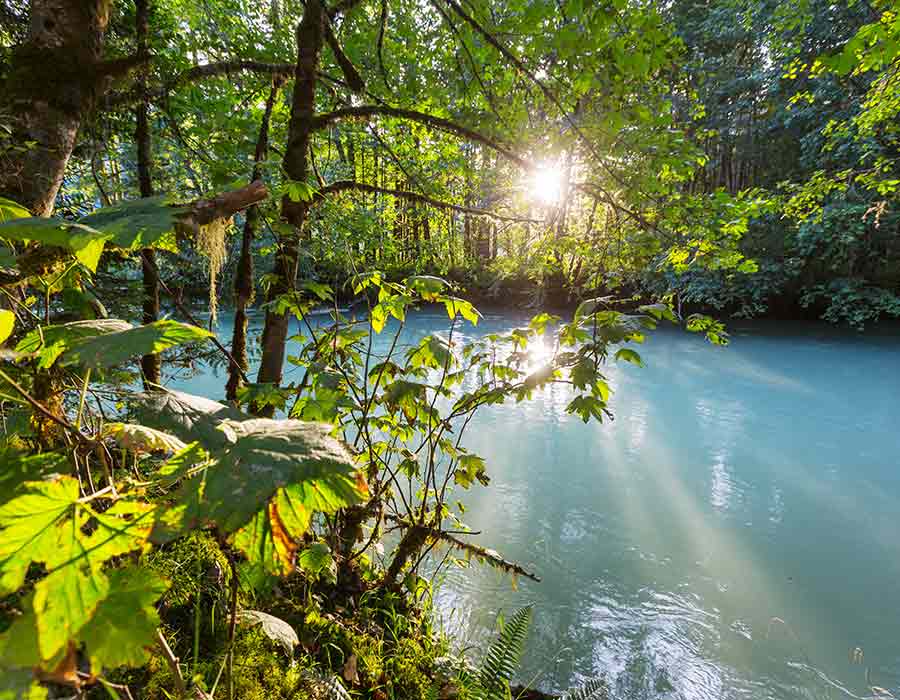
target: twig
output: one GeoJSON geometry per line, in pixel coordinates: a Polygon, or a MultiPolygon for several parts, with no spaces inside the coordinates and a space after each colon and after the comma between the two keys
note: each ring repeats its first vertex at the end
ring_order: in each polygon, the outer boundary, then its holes
{"type": "Polygon", "coordinates": [[[186,698],[186,687],[185,680],[179,665],[179,659],[174,654],[168,644],[161,630],[157,628],[157,644],[175,679],[177,695],[180,698],[186,698]]]}
{"type": "Polygon", "coordinates": [[[86,436],[73,425],[63,418],[54,414],[39,402],[32,397],[16,382],[2,370],[0,370],[0,377],[14,389],[36,410],[50,420],[56,423],[62,427],[69,433],[81,441],[92,446],[96,444],[96,441],[86,436]]]}

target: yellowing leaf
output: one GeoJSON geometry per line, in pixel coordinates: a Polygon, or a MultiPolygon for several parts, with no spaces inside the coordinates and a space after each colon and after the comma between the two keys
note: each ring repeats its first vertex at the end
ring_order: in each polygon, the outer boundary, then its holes
{"type": "Polygon", "coordinates": [[[141,425],[121,423],[109,423],[104,426],[101,434],[105,437],[110,437],[116,440],[120,447],[138,453],[154,452],[158,451],[175,452],[185,449],[186,445],[177,438],[161,431],[141,425]]]}
{"type": "Polygon", "coordinates": [[[12,333],[15,321],[15,314],[11,311],[3,309],[0,309],[0,345],[7,340],[12,333]]]}
{"type": "Polygon", "coordinates": [[[332,425],[294,420],[255,419],[241,422],[226,421],[227,428],[233,432],[236,441],[217,454],[218,464],[207,471],[204,495],[208,505],[208,516],[227,531],[232,531],[243,525],[275,495],[278,489],[302,483],[332,491],[356,495],[344,506],[358,501],[363,495],[353,459],[342,443],[331,436],[332,425]]]}

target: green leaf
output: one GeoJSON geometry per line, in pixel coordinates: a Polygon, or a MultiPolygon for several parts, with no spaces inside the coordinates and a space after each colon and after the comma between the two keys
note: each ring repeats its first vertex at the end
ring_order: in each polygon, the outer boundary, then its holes
{"type": "Polygon", "coordinates": [[[204,340],[212,336],[210,332],[204,329],[170,320],[161,320],[150,324],[85,339],[72,344],[68,350],[64,351],[61,361],[63,365],[78,364],[92,368],[116,366],[136,356],[160,352],[177,345],[204,340]]]}
{"type": "Polygon", "coordinates": [[[0,452],[0,462],[3,466],[0,476],[0,504],[8,502],[19,494],[20,489],[24,487],[26,482],[44,480],[53,475],[60,475],[71,471],[67,456],[57,452],[49,452],[33,455],[29,455],[12,448],[8,447],[0,452]]]}
{"type": "Polygon", "coordinates": [[[65,477],[55,481],[30,483],[23,494],[0,506],[0,563],[0,596],[10,595],[23,584],[26,572],[31,563],[52,560],[56,554],[57,540],[56,525],[68,515],[79,497],[78,481],[70,477],[65,477]]]}
{"type": "Polygon", "coordinates": [[[156,630],[160,622],[155,606],[156,602],[168,588],[168,583],[159,577],[158,573],[144,567],[131,566],[111,571],[109,575],[109,595],[99,604],[93,617],[82,629],[77,638],[86,645],[86,653],[94,673],[100,673],[104,667],[111,669],[124,665],[139,666],[145,663],[149,655],[147,649],[154,644],[156,630]]]}
{"type": "Polygon", "coordinates": [[[82,523],[72,517],[61,530],[57,539],[58,554],[68,560],[61,563],[61,568],[51,573],[35,585],[34,606],[37,622],[39,648],[42,660],[51,659],[65,649],[70,641],[90,620],[100,602],[109,592],[108,580],[90,560],[83,544],[78,536],[77,531],[82,523]]]}
{"type": "Polygon", "coordinates": [[[429,275],[418,275],[407,278],[406,285],[421,296],[425,301],[435,301],[444,290],[449,286],[447,282],[440,277],[429,275]]]}
{"type": "Polygon", "coordinates": [[[110,437],[122,448],[137,453],[148,453],[161,451],[166,452],[177,452],[185,449],[186,445],[179,439],[161,431],[138,424],[124,423],[108,423],[103,426],[101,436],[105,438],[110,437]]]}
{"type": "Polygon", "coordinates": [[[156,196],[129,201],[101,208],[81,219],[80,222],[102,233],[117,247],[132,250],[143,248],[155,248],[174,252],[178,251],[175,233],[179,215],[186,213],[187,209],[170,205],[167,196],[156,196]]]}
{"type": "Polygon", "coordinates": [[[0,700],[46,700],[48,693],[48,689],[35,681],[32,669],[26,668],[5,669],[0,665],[0,700]]]}
{"type": "Polygon", "coordinates": [[[0,595],[11,593],[21,586],[31,563],[44,563],[48,574],[35,584],[33,601],[40,662],[48,662],[64,652],[78,633],[91,619],[97,607],[109,592],[109,583],[100,568],[108,559],[144,547],[153,525],[154,510],[150,505],[120,500],[101,514],[79,502],[78,480],[65,476],[51,482],[29,482],[19,495],[0,507],[0,595]]]}
{"type": "Polygon", "coordinates": [[[207,449],[211,450],[225,446],[229,442],[227,434],[220,429],[222,422],[226,419],[233,423],[252,418],[239,410],[207,398],[172,390],[145,393],[134,398],[132,407],[138,420],[143,424],[151,426],[176,436],[186,442],[200,441],[207,449]]]}
{"type": "Polygon", "coordinates": [[[236,532],[232,539],[234,545],[246,555],[251,568],[257,571],[256,579],[261,575],[287,575],[292,571],[300,537],[308,530],[314,504],[298,495],[294,487],[279,489],[268,505],[253,517],[247,525],[236,532]]]}
{"type": "Polygon", "coordinates": [[[25,208],[13,201],[6,198],[0,197],[0,223],[15,219],[26,218],[31,216],[30,212],[25,208]]]}
{"type": "Polygon", "coordinates": [[[121,320],[113,319],[95,319],[97,320],[77,321],[58,325],[42,326],[30,332],[22,339],[16,347],[16,352],[23,353],[38,353],[38,367],[44,369],[49,368],[64,351],[80,340],[99,335],[124,331],[132,328],[131,324],[121,320]]]}
{"type": "Polygon", "coordinates": [[[289,199],[294,202],[312,202],[317,190],[311,185],[305,182],[299,181],[288,181],[284,183],[284,190],[289,199]]]}
{"type": "Polygon", "coordinates": [[[314,580],[320,577],[325,573],[330,573],[333,578],[336,574],[336,565],[330,549],[325,543],[319,542],[314,542],[304,549],[298,557],[297,564],[300,569],[311,576],[314,580]]]}
{"type": "Polygon", "coordinates": [[[0,309],[0,344],[6,341],[12,333],[15,321],[15,314],[11,311],[3,309],[0,309]]]}
{"type": "Polygon", "coordinates": [[[389,407],[399,407],[410,420],[414,418],[418,411],[419,404],[426,399],[427,385],[405,380],[397,380],[385,386],[381,400],[389,407]]]}
{"type": "Polygon", "coordinates": [[[455,297],[450,297],[443,300],[448,316],[451,320],[460,315],[474,325],[477,325],[481,315],[471,303],[465,300],[455,297]]]}
{"type": "Polygon", "coordinates": [[[255,419],[239,423],[227,422],[225,427],[233,433],[233,443],[214,453],[218,463],[207,470],[204,494],[207,516],[227,532],[234,531],[249,521],[275,494],[278,489],[299,484],[307,484],[325,492],[355,493],[356,498],[342,504],[349,505],[360,500],[367,492],[365,481],[355,467],[353,459],[342,443],[330,435],[333,427],[327,424],[291,420],[255,419]]]}
{"type": "Polygon", "coordinates": [[[156,476],[162,486],[169,486],[175,483],[180,479],[188,475],[190,471],[206,464],[209,459],[209,455],[199,442],[192,442],[171,456],[156,472],[156,476]]]}
{"type": "Polygon", "coordinates": [[[486,466],[484,458],[473,454],[467,454],[460,456],[457,466],[454,472],[454,482],[460,485],[464,488],[469,488],[476,479],[483,485],[488,485],[489,479],[486,473],[486,466]]]}
{"type": "Polygon", "coordinates": [[[574,321],[579,321],[595,312],[599,307],[604,306],[611,300],[611,297],[599,297],[588,299],[580,303],[575,312],[574,317],[574,321]]]}
{"type": "Polygon", "coordinates": [[[638,366],[643,366],[643,362],[641,356],[635,350],[628,348],[621,348],[615,352],[615,358],[618,360],[624,360],[638,366]]]}
{"type": "Polygon", "coordinates": [[[24,241],[35,241],[51,246],[62,248],[73,253],[77,260],[93,271],[95,270],[106,241],[110,236],[85,224],[68,222],[60,219],[34,217],[11,219],[0,223],[0,238],[24,241]]]}

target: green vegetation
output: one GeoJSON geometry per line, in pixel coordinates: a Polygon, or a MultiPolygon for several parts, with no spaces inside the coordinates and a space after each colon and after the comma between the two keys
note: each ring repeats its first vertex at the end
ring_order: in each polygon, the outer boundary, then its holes
{"type": "MultiPolygon", "coordinates": [[[[368,698],[507,697],[532,613],[527,608],[510,619],[475,671],[434,627],[425,572],[438,548],[447,566],[479,561],[517,578],[537,576],[470,538],[453,490],[488,486],[490,465],[465,447],[465,429],[481,407],[526,400],[551,383],[570,386],[568,412],[587,422],[610,416],[607,363],[642,361],[632,346],[665,320],[726,344],[725,327],[703,310],[764,314],[779,300],[855,326],[900,314],[900,252],[896,230],[900,17],[885,3],[598,3],[316,0],[174,2],[170,0],[1,0],[0,5],[0,410],[3,420],[0,484],[0,699],[55,697],[60,685],[94,697],[363,697],[368,698]],[[539,312],[524,328],[463,343],[461,326],[478,323],[475,296],[567,309],[564,317],[539,312]],[[162,388],[165,369],[198,358],[216,358],[228,370],[227,404],[162,388]],[[231,341],[198,327],[185,297],[233,300],[236,312],[231,341]],[[408,313],[425,305],[447,312],[447,333],[399,343],[408,313]],[[257,376],[249,376],[248,308],[265,310],[257,376]],[[535,363],[528,350],[540,335],[551,352],[535,363]],[[284,383],[285,362],[297,368],[298,382],[284,383]],[[160,295],[182,321],[162,317],[160,295]],[[303,324],[301,336],[288,338],[291,318],[303,324]]],[[[602,687],[589,683],[570,698],[600,697],[602,687]]]]}

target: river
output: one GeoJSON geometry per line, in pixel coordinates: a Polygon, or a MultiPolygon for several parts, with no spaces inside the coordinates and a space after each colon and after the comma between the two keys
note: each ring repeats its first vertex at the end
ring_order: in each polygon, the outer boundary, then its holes
{"type": "MultiPolygon", "coordinates": [[[[476,540],[539,573],[541,584],[521,580],[513,591],[509,579],[482,567],[447,572],[438,582],[436,601],[444,625],[464,647],[483,648],[501,611],[508,616],[521,604],[534,603],[534,620],[521,678],[553,691],[598,675],[607,678],[612,698],[709,700],[873,697],[881,688],[900,698],[900,331],[882,330],[862,335],[821,325],[736,322],[729,348],[713,347],[699,337],[668,328],[654,332],[640,350],[647,366],[611,365],[613,422],[586,425],[564,412],[568,392],[562,387],[547,388],[531,402],[484,409],[469,428],[465,444],[487,460],[492,485],[464,492],[467,524],[483,533],[476,540]]],[[[194,377],[173,379],[171,386],[221,399],[225,379],[208,369],[194,377]]],[[[507,330],[525,323],[524,315],[490,314],[467,335],[507,330]]],[[[446,317],[421,312],[409,321],[410,337],[446,328],[446,317]]],[[[231,318],[222,315],[223,341],[231,318]]]]}

